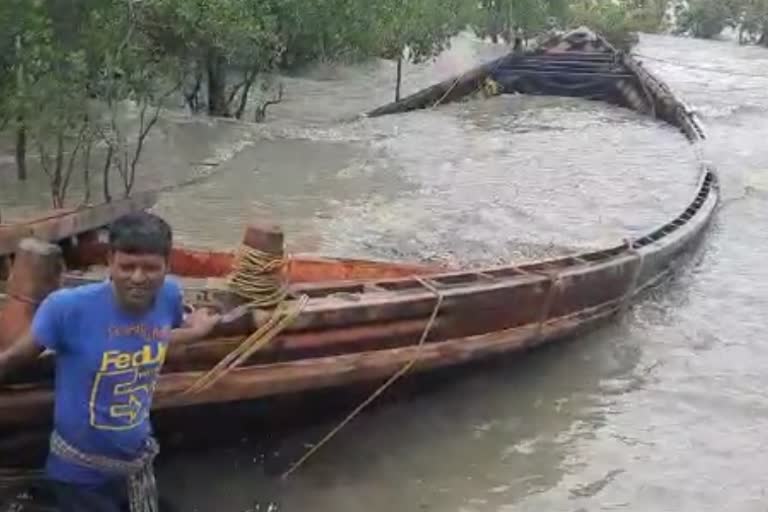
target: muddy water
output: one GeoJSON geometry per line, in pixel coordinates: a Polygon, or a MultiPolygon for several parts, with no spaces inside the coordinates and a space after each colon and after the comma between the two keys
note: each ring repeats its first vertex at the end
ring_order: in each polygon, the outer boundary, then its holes
{"type": "Polygon", "coordinates": [[[216,180],[172,194],[162,201],[159,210],[172,220],[183,240],[212,245],[236,242],[244,219],[266,212],[284,223],[292,250],[367,257],[441,260],[450,264],[495,263],[610,243],[646,231],[674,213],[690,194],[696,177],[693,154],[674,131],[627,112],[573,100],[502,97],[483,102],[456,105],[434,112],[420,112],[392,118],[359,121],[316,130],[308,140],[284,139],[254,142],[221,168],[216,180]],[[208,221],[213,213],[222,223],[213,231],[208,221]]]}
{"type": "MultiPolygon", "coordinates": [[[[274,500],[285,511],[454,511],[458,512],[624,510],[765,511],[764,431],[768,424],[768,351],[762,341],[768,322],[768,271],[762,263],[768,253],[768,154],[762,147],[768,134],[768,79],[743,75],[768,75],[768,50],[648,35],[636,51],[656,59],[645,62],[700,111],[709,135],[704,154],[720,168],[725,203],[699,256],[678,278],[634,307],[624,319],[596,333],[448,381],[406,401],[391,403],[359,418],[285,483],[274,476],[333,426],[333,422],[199,452],[173,453],[164,461],[160,476],[165,494],[181,511],[244,511],[274,500]]],[[[447,261],[464,264],[525,258],[598,245],[649,229],[679,210],[691,194],[695,180],[694,155],[676,131],[604,105],[557,99],[506,97],[376,120],[353,119],[353,114],[388,99],[392,66],[377,62],[362,68],[319,69],[288,79],[287,101],[273,111],[281,120],[257,128],[170,121],[150,152],[146,174],[161,182],[189,175],[189,162],[220,157],[222,163],[209,181],[165,196],[157,209],[174,221],[180,239],[203,246],[235,242],[245,219],[271,213],[286,225],[292,250],[447,261]]],[[[464,38],[436,64],[410,70],[409,91],[493,55],[498,49],[464,38]]]]}

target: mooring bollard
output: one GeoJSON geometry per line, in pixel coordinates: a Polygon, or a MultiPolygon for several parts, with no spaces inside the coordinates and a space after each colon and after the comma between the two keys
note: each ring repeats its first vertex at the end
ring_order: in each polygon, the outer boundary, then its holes
{"type": "MultiPolygon", "coordinates": [[[[211,336],[226,336],[247,334],[254,331],[270,315],[262,311],[254,310],[245,306],[251,301],[246,297],[233,293],[228,295],[224,304],[225,314],[221,322],[214,330],[211,336]]],[[[270,258],[280,261],[284,256],[284,233],[280,226],[274,223],[265,222],[261,223],[251,223],[245,229],[242,240],[242,250],[246,251],[252,249],[266,255],[270,258]]],[[[285,278],[283,274],[284,270],[281,266],[269,272],[269,277],[274,279],[278,282],[285,278]]],[[[238,272],[243,270],[237,267],[232,270],[238,272]]]]}
{"type": "Polygon", "coordinates": [[[56,245],[33,238],[28,238],[21,241],[12,264],[6,290],[7,300],[0,311],[0,350],[9,346],[28,329],[38,306],[49,294],[60,287],[63,267],[62,250],[56,245]]]}

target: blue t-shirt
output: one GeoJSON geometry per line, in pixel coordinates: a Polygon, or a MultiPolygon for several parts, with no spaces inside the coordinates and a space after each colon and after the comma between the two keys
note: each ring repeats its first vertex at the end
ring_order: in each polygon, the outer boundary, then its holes
{"type": "MultiPolygon", "coordinates": [[[[183,314],[182,292],[176,282],[165,280],[150,311],[140,315],[130,314],[119,307],[110,281],[59,290],[48,296],[36,311],[32,326],[32,333],[37,343],[56,352],[56,371],[54,427],[63,439],[82,452],[129,460],[137,456],[151,432],[149,416],[155,385],[167,352],[170,330],[181,325],[183,314]]],[[[106,474],[67,462],[50,453],[45,467],[49,478],[60,481],[85,484],[99,484],[110,478],[106,474]]]]}

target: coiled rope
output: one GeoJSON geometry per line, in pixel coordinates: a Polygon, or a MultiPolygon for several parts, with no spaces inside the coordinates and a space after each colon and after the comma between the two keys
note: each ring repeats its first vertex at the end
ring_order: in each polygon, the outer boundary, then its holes
{"type": "Polygon", "coordinates": [[[248,309],[263,308],[275,308],[268,321],[261,325],[236,348],[183,392],[182,396],[201,392],[208,389],[234,369],[246,361],[256,352],[268,344],[281,332],[296,319],[308,302],[309,296],[303,295],[295,302],[287,301],[288,285],[284,277],[287,258],[241,245],[237,253],[234,270],[227,279],[226,288],[249,302],[245,305],[248,309]]]}
{"type": "Polygon", "coordinates": [[[366,407],[414,366],[418,360],[426,340],[433,326],[443,302],[444,295],[428,282],[417,276],[413,276],[417,281],[432,292],[436,297],[435,305],[418,343],[416,352],[412,358],[364,401],[358,406],[345,418],[296,462],[282,475],[282,479],[286,479],[311,457],[315,453],[328,442],[345,426],[361,412],[366,407]]]}
{"type": "Polygon", "coordinates": [[[249,305],[255,308],[261,307],[266,308],[276,306],[283,302],[287,294],[287,283],[284,277],[284,271],[287,260],[282,256],[276,256],[260,250],[242,245],[238,250],[235,260],[235,270],[227,277],[227,288],[239,296],[249,301],[249,305]]]}

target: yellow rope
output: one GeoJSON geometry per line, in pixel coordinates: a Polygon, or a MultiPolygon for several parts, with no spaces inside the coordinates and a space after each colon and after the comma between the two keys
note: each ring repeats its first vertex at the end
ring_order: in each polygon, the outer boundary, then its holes
{"type": "Polygon", "coordinates": [[[182,396],[201,392],[208,389],[234,369],[250,358],[254,353],[268,344],[284,329],[296,319],[306,305],[309,299],[307,295],[301,296],[293,305],[286,300],[288,288],[284,278],[284,270],[286,259],[255,249],[243,246],[238,251],[234,270],[227,280],[227,286],[229,290],[248,301],[248,308],[267,308],[274,307],[274,311],[268,320],[249,336],[235,349],[182,393],[182,396]]]}
{"type": "Polygon", "coordinates": [[[443,301],[443,294],[433,286],[419,277],[415,277],[422,285],[434,293],[437,299],[431,315],[422,334],[417,346],[416,354],[399,371],[394,374],[370,396],[356,408],[341,422],[316,444],[299,460],[295,463],[281,476],[284,480],[304,463],[334,436],[347,424],[397,380],[410,370],[417,361],[422,350],[427,337],[432,328],[443,301]]]}
{"type": "Polygon", "coordinates": [[[244,246],[241,246],[236,256],[235,268],[227,280],[227,285],[230,291],[249,301],[249,305],[256,307],[269,307],[274,306],[282,302],[287,294],[287,285],[283,277],[286,261],[285,257],[278,257],[260,250],[244,246]]]}
{"type": "Polygon", "coordinates": [[[435,102],[433,104],[431,108],[433,109],[439,107],[445,99],[455,88],[460,82],[462,77],[456,77],[451,85],[441,97],[435,102]]]}

